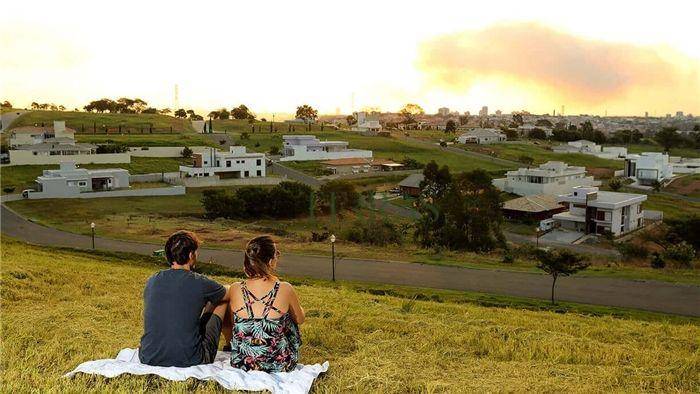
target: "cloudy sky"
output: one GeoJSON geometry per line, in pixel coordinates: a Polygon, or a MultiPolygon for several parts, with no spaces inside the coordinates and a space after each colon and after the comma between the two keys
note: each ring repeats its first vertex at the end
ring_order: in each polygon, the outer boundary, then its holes
{"type": "Polygon", "coordinates": [[[22,107],[35,100],[80,108],[90,100],[102,97],[139,97],[158,107],[172,107],[174,84],[179,86],[181,105],[202,111],[245,103],[258,113],[292,112],[297,105],[308,102],[324,113],[349,112],[353,108],[376,107],[393,112],[408,102],[416,102],[432,113],[442,106],[474,113],[483,105],[508,112],[525,109],[538,114],[565,107],[565,113],[662,114],[679,110],[700,114],[700,1],[587,1],[583,2],[523,1],[452,2],[448,1],[285,1],[247,2],[213,1],[182,2],[140,1],[102,2],[98,1],[13,1],[0,7],[0,98],[22,107]]]}

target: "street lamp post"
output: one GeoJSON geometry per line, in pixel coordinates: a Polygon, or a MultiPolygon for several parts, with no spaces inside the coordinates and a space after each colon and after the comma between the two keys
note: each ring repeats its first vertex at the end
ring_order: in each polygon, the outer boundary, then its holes
{"type": "Polygon", "coordinates": [[[335,250],[334,246],[336,239],[335,235],[331,235],[330,238],[331,245],[332,249],[332,281],[335,282],[335,250]]]}
{"type": "Polygon", "coordinates": [[[539,243],[540,231],[539,227],[537,227],[535,228],[536,238],[536,245],[537,249],[539,247],[539,243]]]}
{"type": "Polygon", "coordinates": [[[91,226],[92,240],[92,248],[94,251],[95,247],[95,224],[93,221],[90,226],[91,226]]]}

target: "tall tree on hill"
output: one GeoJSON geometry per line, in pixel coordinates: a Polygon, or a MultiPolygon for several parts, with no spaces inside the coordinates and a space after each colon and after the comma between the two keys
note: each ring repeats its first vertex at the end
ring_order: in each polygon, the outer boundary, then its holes
{"type": "Polygon", "coordinates": [[[453,120],[448,120],[446,124],[445,131],[447,133],[451,133],[456,131],[457,130],[457,126],[455,121],[453,120]]]}
{"type": "Polygon", "coordinates": [[[242,104],[237,107],[233,108],[230,113],[233,118],[236,119],[240,120],[253,118],[254,120],[254,116],[250,110],[246,105],[242,104]]]}
{"type": "Polygon", "coordinates": [[[159,110],[158,113],[163,115],[167,115],[171,113],[173,111],[169,108],[166,108],[159,110]]]}
{"type": "Polygon", "coordinates": [[[587,268],[589,264],[585,262],[583,257],[565,249],[557,251],[541,250],[537,251],[537,258],[539,261],[537,267],[548,274],[552,276],[551,301],[553,305],[555,302],[555,288],[556,282],[559,276],[569,276],[587,268]]]}
{"type": "Polygon", "coordinates": [[[219,115],[219,119],[229,119],[230,117],[230,113],[227,109],[223,108],[222,108],[218,111],[219,115]]]}
{"type": "Polygon", "coordinates": [[[180,118],[186,118],[188,114],[187,113],[184,109],[180,108],[174,112],[175,117],[180,118]]]}
{"type": "Polygon", "coordinates": [[[522,114],[516,112],[512,114],[513,123],[514,123],[519,126],[521,126],[525,123],[524,122],[522,114]]]}
{"type": "Polygon", "coordinates": [[[220,115],[219,111],[214,110],[209,113],[208,116],[211,119],[219,119],[219,115],[220,115]]]}
{"type": "Polygon", "coordinates": [[[295,117],[298,119],[302,119],[307,122],[311,122],[317,119],[318,115],[318,111],[313,108],[310,105],[304,104],[297,107],[295,117]]]}
{"type": "Polygon", "coordinates": [[[413,123],[416,121],[416,117],[425,113],[422,107],[417,104],[409,103],[402,107],[399,113],[403,119],[403,123],[413,123]]]}
{"type": "Polygon", "coordinates": [[[1,107],[6,108],[12,108],[12,104],[9,101],[5,100],[1,105],[1,107]]]}
{"type": "Polygon", "coordinates": [[[678,134],[675,128],[671,127],[665,127],[660,131],[655,134],[654,140],[662,146],[667,153],[670,149],[679,145],[682,140],[680,134],[678,134]]]}

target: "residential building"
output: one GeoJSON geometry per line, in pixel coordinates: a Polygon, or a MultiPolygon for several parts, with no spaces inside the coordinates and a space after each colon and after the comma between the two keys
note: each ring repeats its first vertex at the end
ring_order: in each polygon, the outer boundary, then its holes
{"type": "Polygon", "coordinates": [[[556,196],[568,192],[572,187],[581,186],[598,186],[602,183],[596,180],[591,176],[586,176],[586,167],[570,166],[566,163],[557,161],[549,161],[537,167],[531,168],[520,168],[517,170],[506,172],[506,178],[494,179],[492,182],[495,187],[502,191],[515,194],[522,196],[541,195],[549,195],[556,196]]]}
{"type": "Polygon", "coordinates": [[[266,177],[266,161],[265,154],[261,153],[248,153],[245,146],[231,146],[228,152],[224,151],[220,151],[213,148],[208,148],[202,152],[193,154],[193,164],[190,166],[180,166],[179,169],[181,177],[216,177],[219,179],[232,179],[262,177],[266,177]]]}
{"type": "Polygon", "coordinates": [[[365,111],[356,113],[357,121],[352,128],[353,131],[358,131],[365,135],[378,135],[382,131],[382,127],[380,123],[378,115],[374,114],[369,114],[365,111]]]}
{"type": "Polygon", "coordinates": [[[468,143],[485,144],[496,143],[505,141],[507,138],[505,134],[501,133],[499,129],[485,128],[477,128],[468,131],[459,136],[457,139],[458,142],[464,144],[468,143]]]}
{"type": "Polygon", "coordinates": [[[479,116],[482,117],[487,117],[488,115],[488,108],[487,106],[483,106],[479,112],[479,116]]]}
{"type": "Polygon", "coordinates": [[[59,170],[44,170],[42,175],[36,178],[37,190],[27,194],[35,194],[34,198],[41,196],[45,198],[66,198],[73,197],[84,192],[106,191],[125,188],[129,188],[129,172],[124,169],[115,168],[111,169],[102,169],[90,170],[76,167],[75,162],[61,162],[59,170]]]}
{"type": "Polygon", "coordinates": [[[627,155],[627,148],[623,147],[618,147],[610,146],[608,147],[602,147],[602,148],[600,153],[595,153],[595,156],[606,159],[619,160],[624,159],[627,155]]]}
{"type": "Polygon", "coordinates": [[[566,210],[565,206],[557,202],[557,197],[550,195],[539,194],[521,197],[506,201],[503,206],[502,211],[505,217],[512,220],[536,220],[538,221],[551,218],[554,214],[562,212],[566,210]]]}
{"type": "Polygon", "coordinates": [[[398,185],[400,190],[404,197],[408,196],[415,197],[419,196],[421,192],[420,184],[424,179],[424,174],[411,174],[406,178],[401,181],[398,185]]]}
{"type": "Polygon", "coordinates": [[[36,126],[26,126],[14,128],[9,131],[10,135],[9,146],[13,148],[23,145],[29,145],[40,144],[45,142],[64,143],[74,143],[74,138],[75,130],[65,127],[65,121],[54,121],[52,127],[36,126]]]}
{"type": "Polygon", "coordinates": [[[552,218],[563,228],[582,232],[586,234],[603,234],[610,232],[615,236],[619,236],[644,226],[644,211],[641,204],[648,198],[645,194],[637,194],[601,191],[596,187],[587,187],[582,186],[573,188],[571,192],[558,197],[557,201],[568,207],[568,211],[555,214],[552,218]]]}
{"type": "Polygon", "coordinates": [[[669,155],[659,152],[644,152],[639,154],[634,154],[628,155],[625,159],[625,168],[624,172],[625,176],[636,180],[639,185],[650,186],[656,181],[663,183],[671,179],[673,175],[673,166],[669,161],[669,155]]]}
{"type": "Polygon", "coordinates": [[[671,156],[669,160],[670,160],[672,167],[673,174],[700,174],[700,158],[684,158],[675,156],[671,156]]]}
{"type": "Polygon", "coordinates": [[[552,151],[560,153],[588,153],[592,154],[601,152],[602,150],[601,146],[592,141],[584,140],[578,140],[576,141],[571,141],[566,144],[562,144],[557,146],[552,147],[552,151]]]}
{"type": "Polygon", "coordinates": [[[450,115],[450,111],[449,108],[445,107],[442,107],[438,109],[438,115],[441,116],[445,117],[450,115]]]}
{"type": "Polygon", "coordinates": [[[342,175],[386,171],[394,171],[403,167],[401,163],[396,163],[390,160],[365,158],[344,158],[324,161],[320,162],[325,166],[325,168],[335,174],[342,175]]]}
{"type": "Polygon", "coordinates": [[[283,147],[281,161],[298,161],[321,160],[327,160],[347,158],[372,158],[372,151],[367,150],[351,149],[348,148],[349,143],[345,141],[321,141],[313,135],[283,135],[283,147]]]}

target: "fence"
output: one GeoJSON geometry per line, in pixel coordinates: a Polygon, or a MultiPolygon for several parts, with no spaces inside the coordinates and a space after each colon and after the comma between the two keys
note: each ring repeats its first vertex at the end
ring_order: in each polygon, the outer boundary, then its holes
{"type": "Polygon", "coordinates": [[[182,185],[186,187],[207,187],[230,186],[240,186],[263,185],[275,185],[285,180],[283,178],[275,177],[255,177],[235,179],[221,179],[217,176],[212,177],[195,177],[170,179],[166,179],[166,182],[173,184],[182,185]]]}
{"type": "MultiPolygon", "coordinates": [[[[133,147],[129,148],[129,152],[132,156],[137,157],[181,157],[184,146],[174,147],[133,147]]],[[[204,146],[189,147],[195,153],[201,153],[208,148],[204,146]]]]}

